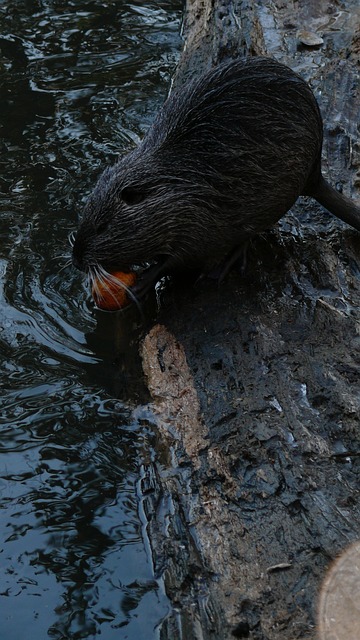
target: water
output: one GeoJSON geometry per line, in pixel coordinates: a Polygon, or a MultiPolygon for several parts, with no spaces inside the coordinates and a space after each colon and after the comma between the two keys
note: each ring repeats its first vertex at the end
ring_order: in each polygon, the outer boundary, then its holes
{"type": "Polygon", "coordinates": [[[154,575],[147,538],[141,491],[143,465],[152,454],[153,429],[135,420],[133,409],[146,401],[137,354],[138,318],[129,314],[119,328],[115,315],[96,311],[81,275],[70,266],[68,236],[76,226],[81,205],[102,167],[133,146],[146,129],[168,89],[170,76],[179,54],[182,2],[122,1],[4,0],[0,1],[0,209],[0,383],[1,387],[0,526],[0,631],[2,640],[89,638],[150,640],[159,637],[161,623],[170,611],[160,578],[154,575]]]}

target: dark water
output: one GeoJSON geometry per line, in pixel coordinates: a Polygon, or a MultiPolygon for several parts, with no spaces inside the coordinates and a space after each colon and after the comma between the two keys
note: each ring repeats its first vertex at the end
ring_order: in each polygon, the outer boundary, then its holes
{"type": "Polygon", "coordinates": [[[0,632],[2,640],[63,638],[154,639],[170,609],[159,578],[155,578],[147,541],[141,490],[143,464],[152,453],[153,431],[134,418],[133,408],[146,402],[136,355],[137,318],[128,315],[115,339],[116,316],[95,311],[83,278],[66,263],[69,256],[68,234],[76,227],[81,204],[102,167],[138,141],[167,92],[169,80],[181,46],[179,34],[182,2],[137,2],[88,0],[1,0],[0,5],[0,208],[0,263],[1,297],[0,352],[1,415],[0,510],[0,632]]]}

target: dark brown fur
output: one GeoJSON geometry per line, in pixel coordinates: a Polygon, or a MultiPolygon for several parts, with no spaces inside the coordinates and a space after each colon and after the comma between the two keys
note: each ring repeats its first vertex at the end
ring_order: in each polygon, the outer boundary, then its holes
{"type": "Polygon", "coordinates": [[[87,204],[73,247],[74,264],[82,269],[90,271],[100,265],[109,271],[114,268],[125,270],[146,263],[156,263],[155,278],[175,267],[199,267],[206,271],[226,254],[255,234],[267,229],[282,217],[301,194],[312,196],[343,220],[360,230],[360,209],[333,189],[323,178],[321,173],[322,121],[318,105],[308,85],[289,68],[271,59],[264,58],[230,61],[214,69],[169,97],[140,145],[102,174],[87,204]]]}

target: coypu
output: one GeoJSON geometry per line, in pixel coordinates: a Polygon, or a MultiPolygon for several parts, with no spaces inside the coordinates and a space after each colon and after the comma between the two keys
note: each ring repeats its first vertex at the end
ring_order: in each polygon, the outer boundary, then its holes
{"type": "Polygon", "coordinates": [[[226,254],[223,275],[239,255],[239,247],[255,234],[267,229],[279,220],[295,202],[299,195],[311,196],[338,217],[360,231],[360,209],[326,182],[321,173],[321,155],[323,132],[321,115],[315,97],[306,82],[288,67],[272,59],[259,57],[232,61],[219,65],[169,96],[140,145],[103,173],[85,206],[84,215],[73,245],[73,263],[79,268],[106,280],[106,273],[115,270],[130,271],[139,266],[147,266],[133,290],[136,297],[142,294],[164,274],[178,268],[198,268],[209,273],[226,254]]]}

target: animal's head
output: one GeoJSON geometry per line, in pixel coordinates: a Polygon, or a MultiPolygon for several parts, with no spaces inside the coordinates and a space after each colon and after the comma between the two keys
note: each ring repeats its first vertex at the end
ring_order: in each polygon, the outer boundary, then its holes
{"type": "Polygon", "coordinates": [[[87,272],[98,265],[108,269],[127,269],[160,260],[171,254],[171,228],[167,218],[174,205],[169,202],[167,183],[163,178],[155,160],[147,154],[140,154],[137,148],[112,167],[105,170],[97,183],[84,208],[82,219],[73,243],[73,263],[78,268],[87,272]]]}
{"type": "Polygon", "coordinates": [[[180,264],[196,260],[204,243],[206,227],[206,217],[201,212],[213,201],[205,192],[205,187],[195,179],[195,170],[190,168],[190,161],[178,167],[175,153],[166,154],[158,149],[149,150],[141,145],[102,174],[85,206],[82,219],[73,244],[73,264],[87,273],[101,266],[107,270],[131,270],[135,267],[151,264],[180,264]]]}

